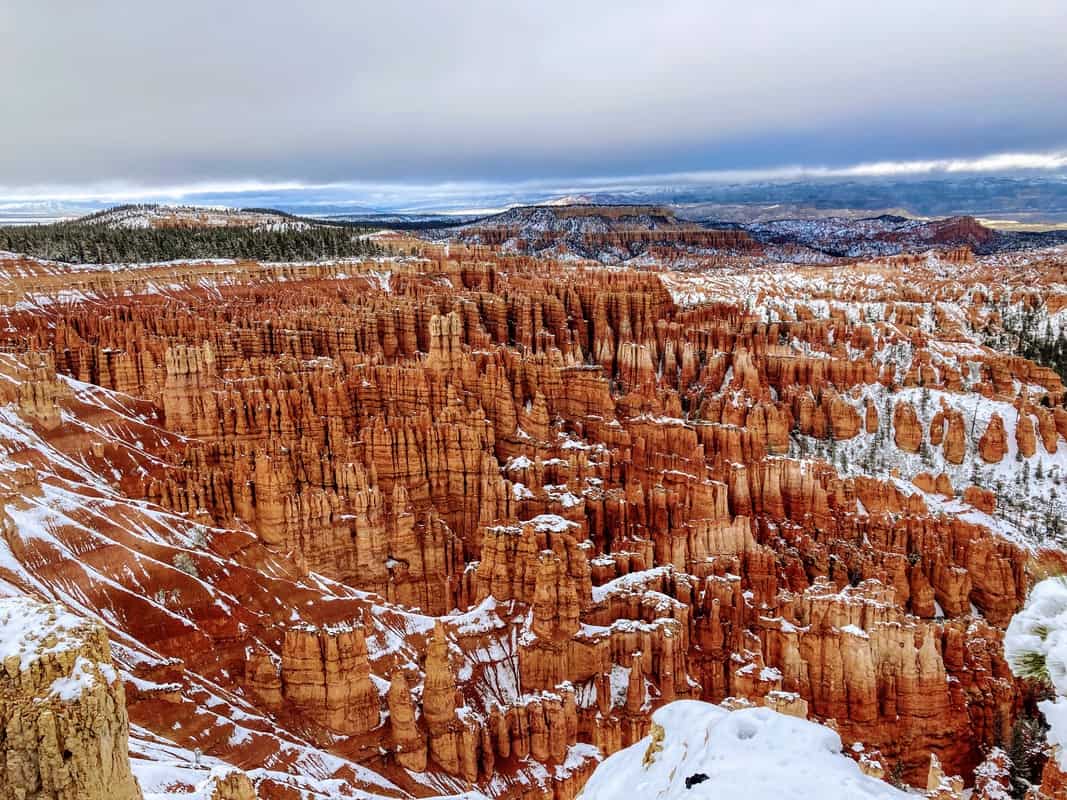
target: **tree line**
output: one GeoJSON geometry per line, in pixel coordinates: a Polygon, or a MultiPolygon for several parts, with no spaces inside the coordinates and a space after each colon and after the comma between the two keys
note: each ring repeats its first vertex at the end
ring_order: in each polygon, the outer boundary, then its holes
{"type": "Polygon", "coordinates": [[[115,228],[83,221],[71,221],[41,225],[17,226],[0,226],[0,249],[44,259],[75,263],[139,263],[188,259],[226,258],[265,261],[311,261],[388,255],[390,251],[377,242],[363,237],[373,229],[336,226],[314,226],[301,229],[268,230],[249,227],[115,228]]]}

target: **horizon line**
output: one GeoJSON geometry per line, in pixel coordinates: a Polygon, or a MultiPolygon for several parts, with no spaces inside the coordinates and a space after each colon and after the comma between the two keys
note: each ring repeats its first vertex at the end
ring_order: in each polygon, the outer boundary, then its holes
{"type": "Polygon", "coordinates": [[[0,187],[0,210],[21,205],[49,203],[102,203],[107,204],[180,202],[186,198],[308,192],[350,193],[348,198],[321,199],[320,205],[374,205],[379,202],[394,206],[404,200],[451,201],[512,192],[542,192],[544,199],[571,194],[681,187],[845,178],[872,179],[1017,173],[1054,173],[1067,170],[1067,149],[1041,152],[1009,152],[966,158],[867,161],[845,166],[800,165],[722,170],[697,170],[625,175],[527,178],[512,181],[468,179],[432,181],[314,181],[258,179],[208,180],[154,186],[119,180],[80,184],[44,184],[16,187],[0,187]]]}

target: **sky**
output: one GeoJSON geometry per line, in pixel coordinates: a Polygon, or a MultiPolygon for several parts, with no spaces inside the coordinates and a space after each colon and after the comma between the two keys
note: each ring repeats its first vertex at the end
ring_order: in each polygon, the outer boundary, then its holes
{"type": "Polygon", "coordinates": [[[585,0],[423,2],[184,0],[179,3],[49,0],[3,0],[0,11],[0,202],[90,198],[124,200],[175,199],[198,194],[316,190],[368,203],[385,194],[479,193],[480,187],[541,186],[561,189],[642,180],[747,180],[789,175],[922,174],[961,171],[1065,170],[1067,161],[1067,17],[1063,0],[842,2],[781,0],[640,2],[585,0]]]}

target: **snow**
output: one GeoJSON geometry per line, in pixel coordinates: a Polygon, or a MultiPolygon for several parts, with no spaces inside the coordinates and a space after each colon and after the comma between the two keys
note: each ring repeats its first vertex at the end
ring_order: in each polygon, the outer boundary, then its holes
{"type": "Polygon", "coordinates": [[[1067,577],[1046,578],[1034,586],[1024,608],[1012,618],[1004,638],[1005,656],[1016,675],[1031,676],[1035,662],[1043,667],[1057,695],[1053,700],[1042,701],[1038,705],[1050,726],[1048,742],[1059,745],[1058,758],[1061,769],[1067,770],[1067,577]]]}
{"type": "Polygon", "coordinates": [[[654,797],[658,800],[717,800],[730,797],[751,800],[903,800],[909,795],[862,773],[857,763],[843,754],[840,735],[826,727],[760,707],[731,711],[704,702],[684,700],[669,704],[654,712],[653,722],[663,730],[663,740],[657,744],[651,735],[606,759],[596,770],[582,791],[583,800],[615,800],[626,797],[654,797]]]}
{"type": "Polygon", "coordinates": [[[83,656],[78,656],[69,675],[54,680],[49,690],[48,697],[57,699],[63,702],[71,702],[81,697],[84,692],[95,685],[98,673],[111,684],[118,678],[112,666],[91,661],[83,656]]]}
{"type": "Polygon", "coordinates": [[[515,500],[533,499],[536,495],[522,483],[514,483],[512,486],[512,495],[515,500]]]}
{"type": "Polygon", "coordinates": [[[1039,702],[1038,706],[1050,727],[1046,735],[1047,741],[1057,747],[1056,755],[1059,768],[1063,771],[1067,771],[1067,698],[1061,696],[1054,699],[1039,702]]]}
{"type": "Polygon", "coordinates": [[[999,747],[995,747],[990,750],[985,761],[975,768],[975,777],[976,783],[982,779],[986,779],[984,800],[1011,800],[1012,796],[999,782],[1010,779],[1010,770],[1006,767],[1010,760],[1009,756],[999,747]]]}
{"type": "MultiPolygon", "coordinates": [[[[211,800],[218,796],[215,792],[216,780],[242,770],[215,757],[190,751],[135,725],[131,725],[130,749],[132,771],[140,785],[146,800],[211,800]]],[[[253,784],[263,778],[290,790],[284,794],[311,800],[383,800],[402,794],[394,784],[378,785],[386,794],[370,792],[352,785],[346,780],[308,775],[292,775],[268,769],[257,769],[246,772],[253,784]]],[[[487,800],[482,794],[475,792],[448,795],[455,800],[487,800]]]]}
{"type": "Polygon", "coordinates": [[[542,514],[532,518],[528,522],[533,525],[534,529],[539,532],[547,532],[560,533],[567,532],[569,529],[578,527],[577,523],[567,520],[559,515],[551,514],[542,514]]]}
{"type": "Polygon", "coordinates": [[[514,470],[523,470],[533,466],[534,462],[528,457],[524,455],[511,457],[506,463],[504,469],[507,473],[514,470]]]}
{"type": "Polygon", "coordinates": [[[46,651],[55,653],[78,648],[86,624],[84,620],[57,604],[46,605],[27,597],[0,597],[0,664],[6,664],[9,658],[19,657],[19,671],[26,671],[46,651]]]}
{"type": "Polygon", "coordinates": [[[1034,586],[1024,608],[1013,617],[1005,635],[1005,656],[1015,669],[1019,669],[1026,654],[1035,653],[1043,657],[1049,677],[1058,694],[1067,696],[1067,579],[1058,577],[1045,579],[1034,586]]]}
{"type": "Polygon", "coordinates": [[[763,667],[760,672],[760,680],[766,682],[774,682],[782,679],[782,673],[777,668],[771,667],[763,667]]]}

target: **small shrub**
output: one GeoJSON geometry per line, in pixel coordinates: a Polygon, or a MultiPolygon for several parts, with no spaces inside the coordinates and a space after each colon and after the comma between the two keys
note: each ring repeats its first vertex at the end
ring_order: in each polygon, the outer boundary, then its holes
{"type": "Polygon", "coordinates": [[[177,569],[196,578],[199,578],[199,573],[195,562],[191,555],[184,552],[180,552],[173,557],[172,562],[177,569]]]}

